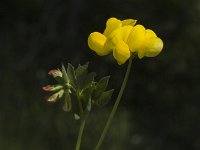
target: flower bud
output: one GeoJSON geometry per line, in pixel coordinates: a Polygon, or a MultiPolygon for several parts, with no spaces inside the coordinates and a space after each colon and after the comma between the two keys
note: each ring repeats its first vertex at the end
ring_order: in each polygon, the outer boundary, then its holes
{"type": "Polygon", "coordinates": [[[63,96],[64,92],[63,88],[62,90],[59,91],[55,93],[46,100],[50,102],[55,102],[63,96]]]}
{"type": "Polygon", "coordinates": [[[62,72],[58,69],[52,69],[54,70],[50,70],[48,74],[51,75],[55,78],[56,77],[62,77],[62,72]]]}
{"type": "Polygon", "coordinates": [[[41,88],[45,91],[55,91],[59,90],[63,88],[63,86],[59,85],[48,85],[41,88]]]}

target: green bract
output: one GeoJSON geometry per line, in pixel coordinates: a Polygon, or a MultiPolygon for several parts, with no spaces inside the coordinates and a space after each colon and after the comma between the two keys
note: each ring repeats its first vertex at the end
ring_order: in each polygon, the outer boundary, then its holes
{"type": "Polygon", "coordinates": [[[109,76],[108,76],[101,78],[97,83],[94,79],[97,73],[93,72],[88,73],[88,64],[90,63],[85,63],[84,65],[80,65],[75,69],[69,62],[67,67],[66,69],[64,65],[62,65],[61,72],[59,69],[55,70],[52,70],[48,73],[51,75],[55,78],[58,83],[59,84],[53,85],[48,85],[42,88],[46,91],[54,92],[47,100],[51,102],[55,102],[59,99],[62,98],[64,99],[63,110],[67,112],[73,112],[75,119],[80,119],[82,115],[84,115],[88,113],[94,105],[99,106],[104,106],[110,99],[114,90],[106,90],[108,84],[109,78],[109,76]]]}

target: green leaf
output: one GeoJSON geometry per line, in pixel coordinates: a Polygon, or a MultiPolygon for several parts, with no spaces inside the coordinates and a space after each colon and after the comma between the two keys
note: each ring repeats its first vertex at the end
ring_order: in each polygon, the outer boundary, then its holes
{"type": "Polygon", "coordinates": [[[69,92],[66,92],[65,95],[64,103],[63,108],[63,110],[67,112],[71,111],[72,106],[71,99],[69,92]]]}
{"type": "Polygon", "coordinates": [[[105,90],[108,84],[110,76],[107,76],[100,79],[100,80],[96,85],[93,95],[94,98],[98,98],[105,90]]]}
{"type": "Polygon", "coordinates": [[[75,74],[78,79],[79,76],[86,75],[88,71],[87,72],[89,63],[88,62],[83,65],[80,65],[79,63],[79,65],[75,71],[75,74]]]}
{"type": "Polygon", "coordinates": [[[77,85],[80,91],[81,90],[82,90],[88,87],[93,83],[94,79],[94,78],[96,75],[96,73],[92,72],[91,73],[84,75],[78,77],[80,78],[77,78],[77,85]]]}
{"type": "Polygon", "coordinates": [[[91,98],[91,95],[94,89],[94,86],[91,85],[87,87],[88,88],[83,89],[82,94],[80,95],[82,95],[84,99],[88,100],[89,98],[90,96],[91,98]]]}
{"type": "Polygon", "coordinates": [[[113,90],[106,91],[102,93],[98,99],[96,99],[95,103],[97,106],[101,106],[101,107],[108,103],[109,99],[110,100],[114,90],[112,89],[113,90]]]}
{"type": "Polygon", "coordinates": [[[68,78],[69,76],[70,83],[75,89],[76,87],[76,81],[74,67],[69,63],[68,62],[67,72],[68,78]]]}
{"type": "Polygon", "coordinates": [[[94,86],[90,85],[90,86],[83,90],[81,94],[82,96],[81,95],[82,105],[84,110],[87,109],[88,105],[90,99],[91,101],[91,95],[94,89],[94,86]]]}
{"type": "Polygon", "coordinates": [[[70,81],[65,68],[63,64],[62,66],[62,70],[63,78],[65,82],[69,83],[70,81]]]}
{"type": "Polygon", "coordinates": [[[89,62],[87,62],[83,65],[81,66],[85,68],[88,69],[89,62]]]}

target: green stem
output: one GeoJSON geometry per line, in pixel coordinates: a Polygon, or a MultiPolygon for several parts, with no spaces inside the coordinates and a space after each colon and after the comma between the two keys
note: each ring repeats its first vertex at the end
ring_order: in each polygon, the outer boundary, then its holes
{"type": "Polygon", "coordinates": [[[116,112],[121,99],[123,93],[126,86],[127,81],[129,76],[132,64],[133,57],[132,56],[129,60],[129,62],[126,72],[121,88],[118,95],[115,103],[111,112],[104,128],[100,138],[95,148],[95,150],[99,150],[100,147],[103,142],[104,139],[107,133],[112,121],[114,116],[116,112]]]}
{"type": "Polygon", "coordinates": [[[75,150],[79,150],[80,148],[81,143],[82,139],[83,132],[85,125],[86,121],[86,117],[84,117],[82,116],[83,110],[83,109],[80,97],[80,93],[78,91],[77,93],[79,106],[80,112],[81,113],[80,116],[81,114],[80,122],[81,120],[80,125],[78,136],[76,145],[75,150]]]}
{"type": "Polygon", "coordinates": [[[86,123],[85,119],[81,119],[81,121],[79,131],[76,145],[75,150],[79,150],[80,148],[82,138],[83,132],[85,125],[85,121],[86,123]]]}

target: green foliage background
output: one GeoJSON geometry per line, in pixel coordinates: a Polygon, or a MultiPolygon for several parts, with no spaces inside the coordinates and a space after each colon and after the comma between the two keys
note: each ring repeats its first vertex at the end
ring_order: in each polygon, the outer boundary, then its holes
{"type": "Polygon", "coordinates": [[[0,149],[5,150],[67,150],[73,150],[78,130],[78,123],[74,120],[72,115],[62,111],[61,106],[61,101],[53,105],[46,102],[44,98],[47,94],[41,90],[41,87],[49,83],[53,83],[52,78],[48,77],[47,72],[51,69],[60,67],[62,63],[66,64],[69,62],[76,66],[90,60],[89,70],[98,72],[97,80],[106,75],[112,75],[109,87],[115,89],[114,95],[111,101],[105,108],[93,110],[88,120],[82,145],[83,150],[92,150],[98,139],[121,84],[127,64],[118,66],[111,56],[105,57],[100,57],[91,52],[87,45],[87,38],[90,33],[94,31],[103,31],[105,26],[105,21],[110,17],[116,17],[121,19],[134,18],[146,27],[154,30],[164,41],[164,48],[162,53],[156,58],[145,58],[141,60],[135,60],[127,88],[118,112],[108,136],[107,136],[102,149],[109,150],[200,150],[200,121],[199,117],[200,113],[200,103],[199,99],[200,95],[200,46],[199,42],[200,36],[200,0],[194,0],[187,1],[175,0],[101,0],[97,1],[91,0],[21,0],[13,1],[1,0],[0,5],[0,66],[0,149]]]}

